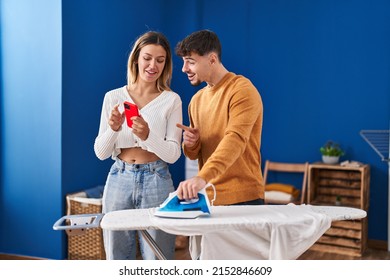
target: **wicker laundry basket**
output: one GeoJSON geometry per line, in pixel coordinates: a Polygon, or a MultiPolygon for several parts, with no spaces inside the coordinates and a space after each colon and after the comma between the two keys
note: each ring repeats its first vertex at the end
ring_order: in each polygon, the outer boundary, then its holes
{"type": "MultiPolygon", "coordinates": [[[[73,260],[101,260],[105,259],[105,253],[104,249],[102,232],[101,228],[92,228],[94,229],[89,229],[82,235],[68,235],[68,259],[73,260]]],[[[66,196],[67,208],[67,215],[90,214],[101,213],[102,209],[102,203],[100,198],[88,198],[86,192],[78,192],[66,196]]]]}

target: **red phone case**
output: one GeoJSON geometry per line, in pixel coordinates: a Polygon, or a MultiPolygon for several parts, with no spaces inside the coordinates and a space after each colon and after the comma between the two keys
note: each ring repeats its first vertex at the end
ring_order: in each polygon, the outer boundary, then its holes
{"type": "Polygon", "coordinates": [[[131,119],[131,117],[135,116],[139,116],[139,112],[138,108],[135,104],[125,101],[124,104],[125,114],[127,125],[131,128],[133,124],[133,122],[131,119]]]}

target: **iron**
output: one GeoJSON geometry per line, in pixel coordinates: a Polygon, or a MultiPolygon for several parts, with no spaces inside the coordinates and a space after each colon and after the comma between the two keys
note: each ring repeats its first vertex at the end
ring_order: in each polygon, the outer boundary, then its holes
{"type": "Polygon", "coordinates": [[[212,186],[214,191],[214,199],[212,200],[211,207],[216,197],[215,186],[209,183],[205,188],[201,189],[198,193],[198,198],[189,200],[180,200],[177,195],[177,191],[170,193],[168,197],[153,214],[158,217],[169,218],[176,218],[191,219],[196,218],[200,216],[207,216],[211,215],[210,207],[210,203],[206,191],[206,187],[212,186]]]}

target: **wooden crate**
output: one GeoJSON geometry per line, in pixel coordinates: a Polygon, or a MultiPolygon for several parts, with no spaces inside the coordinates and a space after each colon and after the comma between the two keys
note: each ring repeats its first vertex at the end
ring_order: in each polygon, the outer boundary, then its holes
{"type": "MultiPolygon", "coordinates": [[[[370,169],[368,165],[364,165],[360,167],[344,167],[337,165],[328,165],[319,163],[309,165],[308,196],[308,203],[314,205],[336,205],[359,208],[368,211],[369,205],[369,195],[370,169]]],[[[324,252],[328,252],[361,257],[365,250],[367,245],[367,217],[361,220],[341,221],[337,221],[332,223],[331,227],[310,249],[324,252]]]]}

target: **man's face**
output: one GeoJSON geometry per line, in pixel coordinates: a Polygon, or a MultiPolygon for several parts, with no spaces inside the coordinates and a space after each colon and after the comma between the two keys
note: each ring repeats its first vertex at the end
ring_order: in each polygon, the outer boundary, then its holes
{"type": "Polygon", "coordinates": [[[209,82],[211,75],[211,67],[210,60],[208,55],[201,56],[193,52],[190,55],[183,57],[183,63],[182,72],[186,73],[191,84],[191,85],[196,86],[204,82],[209,82]]]}

